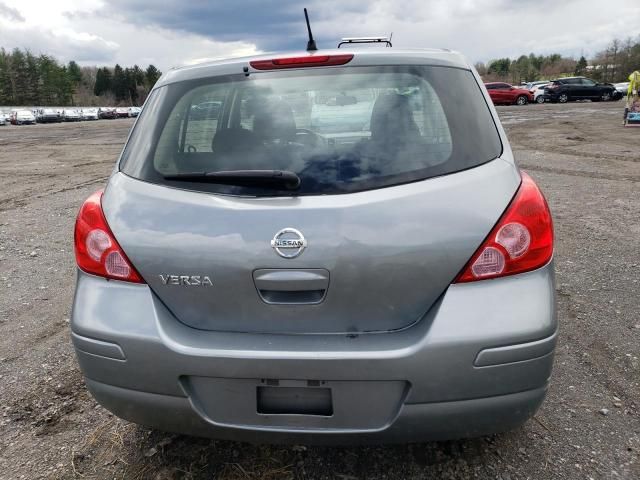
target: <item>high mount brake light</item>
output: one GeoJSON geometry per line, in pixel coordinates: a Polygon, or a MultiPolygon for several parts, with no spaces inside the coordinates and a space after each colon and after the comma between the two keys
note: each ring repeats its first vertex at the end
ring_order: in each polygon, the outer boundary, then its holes
{"type": "Polygon", "coordinates": [[[522,182],[514,198],[482,245],[477,250],[453,283],[461,283],[500,277],[526,272],[543,266],[550,261],[553,253],[553,228],[551,215],[545,198],[530,176],[522,171],[522,182]]]}
{"type": "Polygon", "coordinates": [[[290,57],[251,61],[250,64],[254,69],[261,70],[269,70],[291,68],[330,66],[344,65],[351,61],[355,55],[351,54],[341,54],[339,55],[309,55],[298,57],[290,57]]]}
{"type": "Polygon", "coordinates": [[[103,213],[101,205],[102,192],[101,190],[91,195],[83,204],[77,216],[74,235],[74,246],[77,264],[80,269],[88,273],[107,278],[138,283],[144,283],[143,279],[133,267],[116,240],[107,223],[103,213]]]}

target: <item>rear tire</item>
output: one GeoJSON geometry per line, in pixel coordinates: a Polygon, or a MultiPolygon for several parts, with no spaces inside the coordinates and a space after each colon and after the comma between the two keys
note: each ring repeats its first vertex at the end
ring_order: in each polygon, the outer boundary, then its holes
{"type": "Polygon", "coordinates": [[[521,95],[516,98],[516,105],[522,106],[527,104],[528,102],[528,100],[526,96],[525,95],[521,95]]]}
{"type": "Polygon", "coordinates": [[[545,98],[541,95],[537,97],[535,101],[536,103],[541,104],[545,103],[545,98]]]}

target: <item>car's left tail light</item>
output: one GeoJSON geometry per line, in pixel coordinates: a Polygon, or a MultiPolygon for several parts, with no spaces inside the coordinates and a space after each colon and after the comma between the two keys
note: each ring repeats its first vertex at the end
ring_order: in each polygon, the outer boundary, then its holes
{"type": "Polygon", "coordinates": [[[109,227],[103,213],[101,205],[102,191],[93,193],[83,204],[76,220],[74,236],[74,245],[77,264],[80,269],[91,274],[107,278],[130,282],[145,283],[140,275],[134,268],[119,245],[109,227]]]}
{"type": "Polygon", "coordinates": [[[530,271],[546,265],[552,259],[554,239],[552,217],[544,196],[530,176],[522,172],[522,182],[515,196],[484,242],[478,249],[453,283],[469,282],[506,276],[530,271]]]}

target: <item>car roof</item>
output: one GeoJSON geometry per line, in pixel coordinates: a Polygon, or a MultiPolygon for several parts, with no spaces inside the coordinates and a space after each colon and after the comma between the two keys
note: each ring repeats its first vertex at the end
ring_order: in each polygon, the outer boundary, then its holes
{"type": "Polygon", "coordinates": [[[401,65],[433,65],[454,67],[467,69],[471,68],[467,60],[460,53],[445,49],[398,49],[393,47],[389,48],[342,49],[320,50],[313,52],[301,51],[268,53],[246,57],[222,59],[198,64],[171,69],[160,78],[154,88],[160,87],[167,84],[213,76],[243,73],[243,68],[248,67],[250,61],[259,60],[267,60],[275,58],[300,57],[315,55],[334,55],[353,54],[354,58],[346,66],[401,65]]]}

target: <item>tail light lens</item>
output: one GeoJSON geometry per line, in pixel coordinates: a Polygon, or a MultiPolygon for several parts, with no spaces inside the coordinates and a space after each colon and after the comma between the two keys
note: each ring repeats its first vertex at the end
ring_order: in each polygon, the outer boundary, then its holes
{"type": "Polygon", "coordinates": [[[551,215],[545,198],[531,177],[523,172],[521,185],[511,203],[489,235],[453,283],[468,282],[506,276],[526,272],[543,266],[550,261],[553,253],[553,228],[551,215]]]}
{"type": "Polygon", "coordinates": [[[117,242],[106,221],[101,206],[102,191],[98,191],[90,196],[83,204],[76,220],[74,236],[74,243],[76,259],[78,267],[85,272],[107,278],[139,283],[145,282],[134,268],[117,242]]]}

